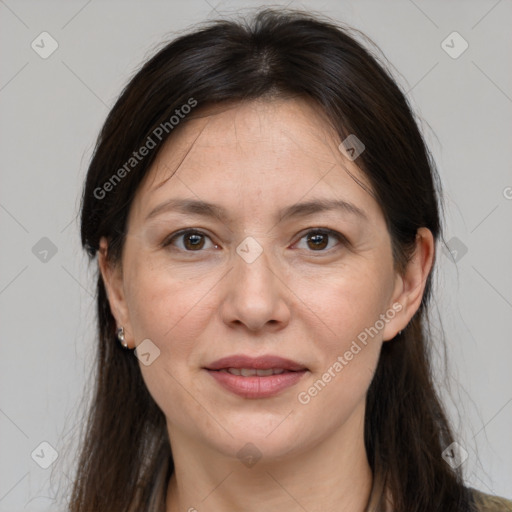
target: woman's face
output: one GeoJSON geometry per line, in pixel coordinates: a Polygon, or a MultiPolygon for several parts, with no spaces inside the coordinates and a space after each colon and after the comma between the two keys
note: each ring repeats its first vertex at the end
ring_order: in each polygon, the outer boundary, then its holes
{"type": "Polygon", "coordinates": [[[407,322],[400,303],[404,280],[394,272],[390,239],[379,204],[347,173],[368,184],[361,170],[338,150],[336,141],[315,108],[301,100],[282,100],[269,102],[257,101],[218,110],[182,125],[161,151],[131,205],[121,266],[116,267],[108,286],[112,309],[132,348],[147,339],[140,367],[147,387],[166,417],[171,440],[178,436],[233,457],[249,442],[267,457],[278,457],[305,449],[355,424],[361,430],[365,396],[377,364],[382,341],[393,338],[407,322]],[[254,368],[268,370],[254,375],[254,368]],[[236,359],[215,363],[233,355],[236,359]]]}

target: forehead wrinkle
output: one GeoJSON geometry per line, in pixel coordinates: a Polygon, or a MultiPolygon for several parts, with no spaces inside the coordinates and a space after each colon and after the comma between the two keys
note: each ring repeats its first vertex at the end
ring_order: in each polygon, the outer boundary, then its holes
{"type": "MultiPolygon", "coordinates": [[[[156,191],[171,179],[191,156],[192,151],[212,121],[219,115],[230,111],[235,116],[231,118],[234,131],[237,149],[242,147],[238,136],[237,127],[237,119],[241,109],[247,107],[256,115],[260,134],[262,133],[262,118],[270,119],[270,123],[283,125],[279,131],[286,139],[290,141],[300,153],[316,161],[323,161],[334,165],[318,180],[321,181],[335,166],[339,165],[351,179],[373,197],[376,198],[370,189],[355,175],[346,167],[342,154],[334,151],[335,140],[337,132],[333,132],[332,136],[328,136],[325,125],[319,122],[320,118],[318,114],[310,105],[295,101],[295,105],[300,108],[300,115],[291,116],[306,128],[306,139],[312,139],[329,149],[328,153],[334,157],[334,163],[329,159],[324,159],[310,151],[306,151],[292,131],[286,129],[286,118],[292,114],[287,110],[284,116],[278,116],[278,106],[273,102],[260,103],[248,102],[235,103],[232,107],[223,108],[219,111],[218,106],[214,107],[214,112],[206,107],[207,115],[200,118],[207,120],[195,136],[176,168],[169,176],[150,190],[150,192],[156,191]],[[312,129],[316,123],[320,129],[318,130],[312,129]],[[308,112],[313,115],[308,116],[308,112]]],[[[189,190],[195,196],[200,199],[198,195],[180,180],[189,190]]],[[[165,168],[171,170],[164,160],[161,164],[165,168]]],[[[171,146],[175,139],[169,139],[171,146]]],[[[248,124],[251,123],[250,116],[248,124]]]]}
{"type": "MultiPolygon", "coordinates": [[[[175,175],[188,157],[192,149],[203,133],[207,126],[211,122],[211,117],[208,117],[206,122],[192,142],[179,162],[179,163],[175,170],[166,178],[162,182],[158,184],[149,191],[153,192],[157,190],[161,187],[170,179],[175,175]]],[[[167,164],[163,163],[164,168],[169,168],[167,164]]],[[[165,148],[165,144],[164,146],[163,150],[165,148]]],[[[168,140],[171,142],[171,139],[168,140]]]]}
{"type": "MultiPolygon", "coordinates": [[[[348,158],[343,155],[334,139],[332,139],[333,144],[326,144],[337,165],[357,184],[375,200],[378,202],[372,186],[368,181],[367,177],[360,166],[352,162],[353,166],[361,173],[361,177],[356,176],[349,168],[347,164],[348,158]]],[[[339,139],[338,133],[335,138],[339,139]]]]}
{"type": "MultiPolygon", "coordinates": [[[[309,152],[305,151],[304,147],[300,143],[300,142],[295,139],[289,131],[283,129],[281,132],[296,146],[301,153],[312,158],[316,161],[320,161],[324,162],[328,164],[335,164],[337,161],[332,161],[328,159],[322,159],[321,156],[314,155],[311,151],[309,152]]],[[[321,144],[326,147],[330,147],[325,141],[318,137],[314,135],[321,144]]]]}
{"type": "MultiPolygon", "coordinates": [[[[315,103],[299,97],[296,104],[308,121],[310,113],[314,114],[310,117],[318,122],[323,121],[321,125],[324,138],[317,137],[318,140],[326,146],[333,157],[334,165],[339,165],[352,180],[357,184],[375,200],[377,199],[372,187],[367,181],[366,175],[358,165],[354,163],[354,166],[361,171],[362,176],[358,177],[350,170],[346,164],[348,159],[339,150],[336,141],[340,139],[338,132],[323,109],[318,110],[314,108],[315,103]]],[[[300,150],[303,151],[302,147],[294,141],[300,150]]],[[[332,163],[330,159],[325,161],[332,163]]],[[[313,133],[316,137],[316,132],[313,133]]]]}
{"type": "MultiPolygon", "coordinates": [[[[281,103],[277,100],[273,101],[257,101],[238,102],[231,106],[224,107],[220,109],[216,106],[206,107],[206,116],[204,110],[202,117],[200,112],[196,112],[196,117],[189,120],[208,118],[206,123],[202,127],[200,131],[194,139],[184,155],[183,155],[173,173],[149,191],[155,191],[165,184],[182,166],[188,159],[192,150],[214,117],[229,111],[234,111],[233,126],[237,150],[243,151],[242,145],[238,135],[237,118],[241,109],[249,107],[253,112],[257,114],[259,126],[259,135],[263,134],[262,119],[263,116],[270,113],[271,116],[276,114],[276,109],[280,107],[278,104],[276,108],[276,102],[281,103]]],[[[294,103],[299,107],[304,117],[305,124],[310,124],[305,110],[312,108],[307,104],[303,105],[301,101],[294,99],[294,103]]],[[[281,133],[294,143],[298,150],[306,154],[300,143],[295,140],[288,131],[282,129],[281,133]]],[[[315,137],[318,141],[327,146],[325,138],[318,137],[315,130],[309,130],[309,134],[315,137]]],[[[167,169],[171,169],[164,162],[163,167],[167,169]]],[[[161,162],[157,162],[157,168],[162,165],[161,162]]],[[[173,139],[167,140],[172,146],[173,139]]],[[[319,116],[313,110],[313,116],[319,116]]],[[[321,158],[315,156],[316,161],[321,158]]],[[[298,116],[294,116],[296,120],[298,116]]],[[[163,148],[165,152],[165,144],[163,148]]]]}
{"type": "MultiPolygon", "coordinates": [[[[240,143],[237,135],[236,118],[241,108],[245,106],[248,103],[242,101],[233,103],[229,102],[225,105],[211,105],[203,107],[203,109],[195,113],[193,117],[189,118],[189,123],[195,120],[207,119],[207,121],[201,128],[199,132],[188,148],[185,154],[180,160],[178,165],[172,174],[150,190],[150,192],[156,191],[165,184],[168,180],[174,176],[189,157],[192,150],[197,144],[203,133],[211,122],[215,120],[216,117],[227,112],[231,112],[234,113],[233,125],[235,134],[236,143],[237,147],[241,149],[240,143]]],[[[170,137],[161,149],[163,153],[176,140],[170,137]]],[[[159,164],[168,169],[170,169],[168,165],[157,161],[157,168],[159,164]]]]}
{"type": "MultiPolygon", "coordinates": [[[[319,183],[324,180],[325,177],[335,168],[336,164],[335,162],[329,169],[327,172],[325,172],[307,191],[292,205],[294,206],[300,203],[300,201],[310,193],[318,184],[319,183]]],[[[274,230],[276,226],[282,222],[283,222],[284,218],[281,216],[273,225],[267,233],[269,233],[273,230],[274,230]]],[[[329,183],[325,182],[323,182],[327,184],[329,183]]]]}
{"type": "MultiPolygon", "coordinates": [[[[182,131],[177,133],[175,137],[183,136],[183,130],[189,128],[194,121],[202,120],[206,120],[206,121],[188,148],[185,154],[180,160],[178,165],[172,174],[157,185],[149,190],[151,192],[155,191],[164,185],[168,180],[174,176],[189,157],[190,153],[201,137],[208,126],[216,116],[237,109],[240,105],[237,103],[226,102],[226,104],[218,105],[207,105],[188,117],[188,125],[183,127],[182,131]]],[[[157,158],[155,164],[157,168],[161,166],[170,170],[170,168],[165,162],[161,163],[162,158],[161,154],[167,151],[169,147],[174,145],[177,138],[169,137],[160,150],[160,154],[157,158]]],[[[156,176],[154,178],[156,181],[156,176]]]]}

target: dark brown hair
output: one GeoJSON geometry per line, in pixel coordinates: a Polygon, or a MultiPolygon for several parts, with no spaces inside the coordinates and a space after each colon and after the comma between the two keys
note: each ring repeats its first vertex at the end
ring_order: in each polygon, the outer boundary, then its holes
{"type": "MultiPolygon", "coordinates": [[[[109,239],[109,257],[115,263],[121,256],[128,213],[133,197],[164,142],[173,134],[168,122],[183,105],[195,103],[195,112],[209,105],[283,96],[303,97],[314,103],[331,124],[341,141],[353,133],[367,146],[356,162],[368,179],[372,193],[381,206],[391,238],[396,268],[402,270],[410,257],[418,228],[428,227],[438,242],[441,237],[437,174],[406,97],[379,59],[357,41],[361,34],[324,18],[299,11],[264,9],[247,21],[212,21],[169,42],[145,63],[125,88],[107,118],[99,136],[83,191],[81,235],[83,245],[92,259],[96,255],[102,235],[109,239]],[[135,165],[118,172],[151,137],[156,146],[135,165]],[[166,122],[168,128],[159,139],[154,132],[166,122]]],[[[468,495],[459,472],[451,469],[440,454],[454,439],[434,386],[429,359],[428,305],[431,293],[431,274],[419,309],[406,329],[391,342],[384,343],[376,372],[367,394],[365,437],[367,456],[375,478],[383,482],[397,512],[468,511],[468,495]]],[[[99,339],[95,388],[70,505],[71,512],[165,511],[164,487],[174,468],[164,416],[148,392],[133,354],[122,349],[116,339],[116,325],[110,309],[102,279],[98,274],[97,293],[99,339]]]]}

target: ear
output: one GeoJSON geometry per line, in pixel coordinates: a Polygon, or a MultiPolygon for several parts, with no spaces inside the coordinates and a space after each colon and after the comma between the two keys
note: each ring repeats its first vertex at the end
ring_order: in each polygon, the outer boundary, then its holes
{"type": "Polygon", "coordinates": [[[384,341],[392,340],[398,332],[404,329],[410,321],[420,306],[424,293],[427,280],[433,265],[435,249],[434,237],[428,228],[423,227],[418,229],[416,237],[416,245],[415,250],[403,273],[397,274],[391,307],[393,311],[398,312],[390,322],[386,324],[384,332],[384,341]]]}
{"type": "Polygon", "coordinates": [[[111,311],[116,321],[117,327],[123,327],[126,341],[129,348],[133,348],[133,339],[132,332],[124,290],[121,264],[109,261],[108,254],[108,240],[103,236],[100,240],[98,261],[99,267],[107,294],[111,311]]]}

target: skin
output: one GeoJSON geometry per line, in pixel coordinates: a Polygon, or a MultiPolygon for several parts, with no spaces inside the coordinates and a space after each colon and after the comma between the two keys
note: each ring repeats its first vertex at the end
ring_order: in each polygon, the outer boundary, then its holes
{"type": "Polygon", "coordinates": [[[128,219],[127,234],[121,262],[109,262],[107,240],[102,238],[99,261],[113,313],[131,348],[148,338],[160,349],[160,356],[149,366],[140,365],[143,378],[153,398],[165,414],[176,469],[168,487],[167,512],[186,511],[278,510],[297,511],[364,511],[373,481],[363,442],[365,397],[378,361],[380,347],[406,326],[419,307],[434,256],[434,241],[428,228],[418,230],[416,250],[403,274],[395,272],[390,238],[380,206],[346,171],[368,184],[363,173],[337,149],[339,142],[315,106],[297,98],[235,104],[221,110],[203,110],[200,117],[184,123],[167,142],[135,196],[128,219]],[[274,354],[300,362],[309,369],[298,384],[271,398],[253,399],[239,397],[222,388],[202,367],[222,357],[235,354],[274,354]],[[298,394],[309,389],[348,350],[356,337],[396,304],[402,308],[307,405],[298,402],[298,394]],[[280,209],[314,198],[345,199],[364,212],[368,220],[338,210],[280,220],[280,209]],[[147,219],[152,209],[172,198],[192,198],[216,203],[227,209],[229,220],[163,211],[147,219]],[[253,237],[264,251],[250,264],[236,253],[236,248],[247,236],[253,237]],[[206,232],[196,250],[185,235],[174,240],[173,245],[162,246],[169,236],[186,227],[206,232]],[[330,228],[346,236],[348,244],[333,237],[320,237],[320,249],[306,237],[313,229],[330,228]],[[250,468],[236,454],[248,443],[255,445],[262,457],[250,468]]]}

